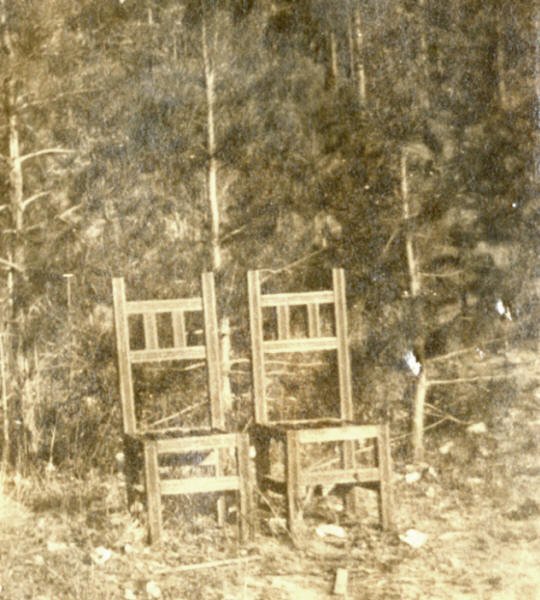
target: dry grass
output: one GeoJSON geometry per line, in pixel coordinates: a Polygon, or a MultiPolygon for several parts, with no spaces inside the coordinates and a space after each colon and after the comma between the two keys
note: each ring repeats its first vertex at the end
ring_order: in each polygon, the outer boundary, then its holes
{"type": "MultiPolygon", "coordinates": [[[[153,598],[159,589],[162,598],[254,599],[329,598],[336,568],[348,568],[350,597],[362,600],[482,598],[499,600],[540,597],[540,582],[535,578],[540,552],[540,504],[538,436],[538,398],[531,389],[521,391],[520,403],[502,408],[485,434],[472,435],[455,425],[431,438],[429,460],[435,471],[425,471],[421,480],[409,484],[404,481],[405,465],[396,465],[397,518],[400,532],[413,528],[428,534],[427,543],[416,551],[400,541],[397,535],[379,533],[372,503],[367,503],[364,520],[354,523],[320,502],[306,518],[307,527],[296,548],[285,533],[269,526],[271,511],[261,512],[261,531],[254,546],[240,549],[233,525],[221,530],[215,528],[212,516],[197,515],[193,504],[187,512],[169,512],[166,522],[167,536],[161,548],[150,550],[145,543],[145,526],[126,512],[122,479],[118,476],[101,477],[94,471],[83,481],[52,471],[9,482],[0,496],[0,597],[17,600],[153,598]],[[255,561],[192,572],[174,571],[179,565],[253,555],[259,558],[255,561]],[[321,521],[341,523],[348,533],[345,541],[318,537],[314,530],[321,521]],[[451,439],[455,443],[449,455],[438,453],[438,447],[451,439]]],[[[270,498],[275,514],[283,508],[277,498],[270,498]]]]}

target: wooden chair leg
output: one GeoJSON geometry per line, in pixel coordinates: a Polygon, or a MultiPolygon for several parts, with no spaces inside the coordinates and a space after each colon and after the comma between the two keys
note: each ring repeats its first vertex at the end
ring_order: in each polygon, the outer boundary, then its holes
{"type": "Polygon", "coordinates": [[[158,459],[157,441],[148,441],[144,443],[145,466],[146,495],[148,515],[149,539],[151,544],[157,543],[161,540],[162,530],[161,495],[160,489],[158,459]]]}
{"type": "Polygon", "coordinates": [[[297,531],[299,523],[299,508],[300,502],[299,493],[299,482],[300,460],[298,437],[296,431],[288,431],[286,435],[285,448],[286,495],[287,511],[287,527],[293,536],[297,531]]]}
{"type": "Polygon", "coordinates": [[[245,543],[254,538],[255,528],[253,500],[253,493],[249,463],[249,437],[245,434],[237,434],[237,466],[240,483],[239,490],[239,510],[238,517],[239,533],[241,542],[245,543]]]}
{"type": "MultiPolygon", "coordinates": [[[[218,527],[224,527],[226,522],[226,499],[224,494],[222,494],[218,497],[217,504],[217,519],[218,527]]],[[[216,476],[221,476],[223,473],[223,468],[226,462],[227,458],[227,452],[221,449],[218,449],[216,457],[216,466],[215,470],[216,476]]]]}
{"type": "Polygon", "coordinates": [[[390,446],[390,436],[388,424],[380,426],[379,435],[377,439],[377,448],[379,472],[380,476],[379,493],[379,512],[381,524],[383,530],[391,530],[395,527],[393,509],[392,478],[392,466],[390,446]]]}
{"type": "MultiPolygon", "coordinates": [[[[343,469],[352,469],[356,466],[355,451],[355,440],[343,442],[341,446],[341,465],[343,469]]],[[[346,492],[344,497],[345,501],[345,509],[348,514],[356,516],[358,514],[359,498],[359,491],[354,485],[350,490],[346,492]]]]}
{"type": "Polygon", "coordinates": [[[255,437],[254,441],[256,453],[255,460],[257,485],[260,491],[264,492],[266,489],[265,478],[270,472],[270,439],[261,435],[255,437]]]}
{"type": "Polygon", "coordinates": [[[140,478],[142,467],[141,461],[142,457],[141,446],[140,441],[131,436],[126,435],[123,440],[124,458],[124,464],[123,469],[125,480],[128,509],[129,511],[136,501],[142,500],[142,495],[137,490],[137,485],[141,483],[140,478]]]}

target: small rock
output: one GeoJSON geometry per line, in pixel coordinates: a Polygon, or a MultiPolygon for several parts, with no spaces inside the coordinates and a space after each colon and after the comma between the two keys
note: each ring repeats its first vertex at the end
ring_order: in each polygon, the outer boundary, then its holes
{"type": "Polygon", "coordinates": [[[42,566],[45,564],[45,560],[43,556],[39,554],[38,554],[34,556],[33,561],[36,566],[42,566]]]}
{"type": "Polygon", "coordinates": [[[436,493],[434,488],[435,487],[431,486],[425,491],[426,498],[427,497],[431,499],[435,498],[436,493]]]}
{"type": "Polygon", "coordinates": [[[342,539],[346,539],[347,535],[346,531],[341,527],[337,525],[329,524],[323,524],[316,527],[316,532],[319,537],[323,538],[327,536],[331,536],[336,537],[342,539]]]}
{"type": "Polygon", "coordinates": [[[421,472],[415,471],[414,472],[406,473],[404,478],[406,483],[408,484],[412,484],[417,482],[421,480],[422,476],[421,472]]]}
{"type": "Polygon", "coordinates": [[[452,449],[454,446],[454,442],[452,441],[448,441],[448,442],[439,447],[439,450],[438,448],[440,454],[445,455],[449,454],[452,449]]]}
{"type": "Polygon", "coordinates": [[[413,529],[409,529],[403,534],[399,535],[399,539],[411,547],[417,549],[424,545],[428,539],[428,535],[422,532],[413,529]]]}
{"type": "Polygon", "coordinates": [[[157,584],[153,581],[149,581],[146,585],[146,592],[149,598],[153,598],[156,599],[161,598],[162,595],[161,590],[157,584]]]}
{"type": "Polygon", "coordinates": [[[90,557],[93,563],[99,566],[103,565],[109,560],[110,560],[113,555],[112,551],[102,546],[101,546],[94,549],[91,554],[90,557]]]}
{"type": "Polygon", "coordinates": [[[63,552],[67,551],[69,548],[67,544],[63,542],[58,542],[50,540],[47,543],[47,550],[52,553],[56,553],[63,552]]]}
{"type": "Polygon", "coordinates": [[[467,427],[466,431],[469,433],[474,434],[482,434],[487,433],[487,426],[482,422],[478,422],[467,427]]]}
{"type": "Polygon", "coordinates": [[[124,592],[124,600],[136,600],[136,594],[134,590],[130,588],[126,588],[124,592]]]}

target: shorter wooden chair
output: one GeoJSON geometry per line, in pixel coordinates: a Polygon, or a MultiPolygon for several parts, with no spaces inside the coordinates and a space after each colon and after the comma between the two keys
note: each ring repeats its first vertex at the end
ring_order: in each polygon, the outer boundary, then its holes
{"type": "Polygon", "coordinates": [[[337,486],[348,491],[345,504],[350,512],[356,511],[354,486],[373,488],[378,494],[380,522],[384,530],[393,528],[391,480],[391,462],[388,425],[361,425],[354,422],[347,323],[344,270],[333,269],[333,289],[326,291],[263,294],[261,288],[260,271],[248,272],[248,282],[255,423],[252,434],[257,453],[256,463],[257,481],[260,488],[286,494],[288,528],[294,533],[302,516],[300,508],[305,489],[312,486],[337,486]],[[267,354],[327,351],[337,351],[339,386],[339,418],[328,418],[273,421],[269,418],[265,359],[267,354]],[[329,470],[303,467],[301,463],[302,447],[308,444],[319,444],[334,443],[340,447],[340,467],[329,470]],[[281,443],[284,448],[285,479],[271,477],[270,445],[272,440],[281,443]],[[291,307],[306,306],[307,318],[307,333],[302,337],[292,337],[290,323],[291,307]],[[375,467],[362,467],[357,464],[356,453],[367,440],[374,440],[375,467]],[[320,309],[323,304],[334,305],[335,334],[323,334],[320,309]],[[275,311],[277,327],[277,339],[264,339],[263,312],[264,308],[275,311]]]}
{"type": "MultiPolygon", "coordinates": [[[[162,536],[161,496],[209,493],[222,493],[218,502],[218,522],[223,525],[225,518],[224,492],[236,492],[239,500],[238,522],[241,539],[245,542],[253,533],[251,507],[252,488],[249,465],[249,438],[247,434],[225,432],[225,420],[221,392],[220,357],[214,281],[212,273],[203,273],[202,278],[202,297],[174,299],[126,301],[124,278],[113,278],[113,296],[118,358],[118,366],[126,455],[126,482],[130,506],[134,496],[135,483],[139,474],[137,455],[142,447],[150,542],[158,542],[162,536]],[[137,421],[132,368],[134,364],[167,362],[168,361],[204,360],[207,366],[210,427],[195,430],[191,427],[162,428],[150,425],[140,427],[137,421]],[[186,476],[183,471],[168,479],[163,476],[160,459],[168,455],[178,463],[189,464],[190,457],[206,456],[204,463],[214,474],[194,477],[192,471],[186,476]],[[190,345],[185,313],[202,312],[204,323],[204,344],[190,345]],[[130,343],[130,316],[142,316],[144,348],[132,349],[130,343]],[[172,329],[171,341],[167,347],[162,347],[158,331],[157,316],[169,312],[172,329]],[[225,464],[230,453],[234,453],[233,475],[223,475],[225,464]]],[[[167,420],[160,419],[158,425],[167,420]]]]}

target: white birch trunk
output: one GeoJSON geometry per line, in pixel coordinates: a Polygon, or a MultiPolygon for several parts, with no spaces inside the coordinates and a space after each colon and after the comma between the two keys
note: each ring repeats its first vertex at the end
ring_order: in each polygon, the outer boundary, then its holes
{"type": "Polygon", "coordinates": [[[339,78],[339,70],[337,50],[337,45],[336,36],[334,32],[330,32],[330,43],[331,73],[333,81],[337,83],[339,78]]]}
{"type": "MultiPolygon", "coordinates": [[[[203,17],[202,30],[202,43],[205,79],[207,110],[207,144],[209,158],[207,176],[207,184],[210,219],[210,244],[212,260],[212,269],[216,272],[222,268],[222,251],[220,243],[220,205],[218,191],[218,166],[216,156],[215,115],[215,72],[210,56],[206,24],[203,17]]],[[[221,316],[220,321],[222,389],[222,394],[225,411],[230,410],[232,403],[232,396],[230,380],[231,357],[230,324],[228,316],[221,316]]]]}
{"type": "Polygon", "coordinates": [[[497,15],[497,35],[496,58],[496,62],[497,80],[499,100],[500,107],[504,110],[508,108],[508,97],[505,74],[505,56],[503,42],[503,33],[501,16],[497,15]]]}
{"type": "Polygon", "coordinates": [[[420,44],[420,67],[422,74],[421,78],[422,82],[419,88],[419,94],[420,106],[427,111],[430,107],[430,99],[428,91],[429,76],[428,47],[426,35],[426,20],[425,16],[426,4],[426,0],[418,0],[421,11],[419,40],[420,44]]]}
{"type": "Polygon", "coordinates": [[[359,6],[356,6],[354,12],[354,34],[355,46],[357,87],[358,99],[360,105],[365,106],[367,98],[366,91],[366,80],[364,58],[364,45],[362,23],[362,18],[359,6]]]}
{"type": "MultiPolygon", "coordinates": [[[[411,217],[407,165],[407,151],[402,149],[401,160],[401,191],[403,207],[403,216],[405,223],[405,238],[407,265],[408,269],[411,301],[413,304],[414,318],[421,319],[420,311],[416,310],[416,304],[421,291],[421,277],[419,271],[417,258],[415,253],[413,233],[410,221],[411,217]]],[[[416,359],[420,362],[421,369],[416,382],[413,403],[413,409],[411,443],[415,462],[422,462],[424,455],[424,435],[425,403],[429,384],[426,369],[426,363],[424,353],[424,339],[415,340],[416,359]]],[[[422,327],[421,323],[416,326],[422,327]]]]}
{"type": "Polygon", "coordinates": [[[0,334],[0,366],[1,388],[2,403],[3,423],[2,453],[0,469],[0,494],[1,492],[1,480],[9,468],[10,460],[11,437],[10,434],[10,409],[8,400],[8,396],[6,374],[6,360],[5,341],[4,334],[0,334]]]}

